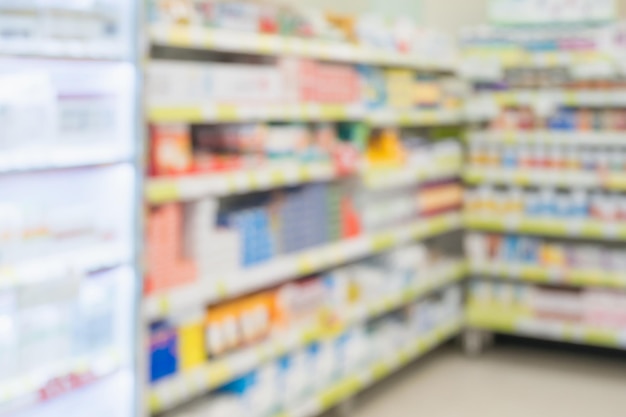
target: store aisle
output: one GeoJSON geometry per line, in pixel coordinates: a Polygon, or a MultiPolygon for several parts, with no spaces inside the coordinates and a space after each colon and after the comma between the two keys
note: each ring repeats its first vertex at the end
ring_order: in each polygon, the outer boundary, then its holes
{"type": "Polygon", "coordinates": [[[467,358],[454,346],[434,353],[388,381],[361,396],[356,406],[355,417],[476,417],[588,417],[592,416],[613,417],[626,416],[626,360],[579,353],[560,352],[528,347],[497,346],[478,359],[467,358]]]}

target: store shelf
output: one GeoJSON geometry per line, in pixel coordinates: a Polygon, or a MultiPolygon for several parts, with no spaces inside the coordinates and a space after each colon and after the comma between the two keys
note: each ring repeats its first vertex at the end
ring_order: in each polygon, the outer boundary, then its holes
{"type": "Polygon", "coordinates": [[[460,124],[465,122],[465,116],[462,109],[452,110],[454,109],[431,109],[405,110],[384,109],[380,110],[372,110],[367,113],[366,120],[373,125],[413,126],[431,126],[448,124],[460,124]]]}
{"type": "Polygon", "coordinates": [[[352,63],[364,63],[384,66],[403,67],[428,70],[451,72],[455,70],[455,62],[438,62],[431,59],[427,60],[420,56],[387,51],[380,49],[359,46],[345,42],[329,41],[280,36],[219,29],[209,29],[200,27],[167,25],[153,25],[150,30],[152,43],[159,46],[212,50],[240,54],[250,54],[275,56],[292,55],[309,58],[352,63]]]}
{"type": "Polygon", "coordinates": [[[0,413],[16,411],[61,395],[80,389],[105,376],[112,374],[118,367],[120,363],[120,358],[118,353],[114,351],[103,351],[101,353],[64,360],[46,366],[40,367],[25,374],[16,376],[0,384],[0,413]]]}
{"type": "Polygon", "coordinates": [[[316,417],[347,399],[362,391],[366,388],[383,379],[413,361],[423,356],[460,332],[462,320],[460,319],[440,326],[430,333],[416,339],[390,357],[378,359],[362,370],[354,373],[342,379],[296,407],[290,408],[276,414],[272,417],[316,417]]]}
{"type": "Polygon", "coordinates": [[[432,293],[464,278],[467,269],[465,263],[460,261],[442,266],[434,271],[431,280],[420,285],[363,305],[354,307],[341,318],[341,325],[331,327],[316,325],[273,336],[270,340],[208,363],[191,371],[173,376],[158,382],[151,387],[148,398],[150,411],[154,414],[169,410],[198,396],[224,385],[270,361],[278,358],[289,352],[310,344],[342,333],[349,328],[359,323],[397,309],[417,299],[432,293]]]}
{"type": "Polygon", "coordinates": [[[466,214],[465,223],[466,228],[495,232],[513,232],[537,235],[561,237],[570,237],[622,241],[626,240],[626,223],[620,222],[607,222],[596,220],[580,220],[553,218],[531,218],[520,216],[502,216],[497,214],[489,215],[466,214]]]}
{"type": "Polygon", "coordinates": [[[0,156],[0,174],[62,169],[95,166],[126,162],[130,161],[130,156],[117,151],[112,151],[109,149],[101,149],[95,148],[87,150],[61,149],[43,149],[38,154],[31,149],[23,152],[4,152],[0,156]]]}
{"type": "Polygon", "coordinates": [[[593,188],[620,191],[626,190],[626,173],[571,170],[545,169],[539,169],[533,168],[521,169],[481,168],[471,167],[466,169],[463,175],[465,182],[470,185],[491,184],[525,186],[537,186],[583,188],[593,188]]]}
{"type": "Polygon", "coordinates": [[[254,268],[242,271],[235,277],[202,277],[199,282],[146,298],[144,304],[144,316],[147,321],[155,320],[190,307],[203,306],[222,300],[249,293],[274,286],[292,279],[309,275],[318,271],[337,266],[371,255],[383,252],[400,245],[416,240],[424,239],[458,229],[463,222],[460,213],[450,213],[422,220],[387,231],[359,237],[330,244],[293,255],[279,257],[254,268]]]}
{"type": "Polygon", "coordinates": [[[122,59],[127,51],[120,50],[120,46],[119,42],[99,42],[75,40],[66,40],[66,41],[46,39],[35,39],[37,40],[15,41],[4,41],[0,43],[0,56],[13,56],[36,57],[67,59],[103,60],[110,61],[122,59]]]}
{"type": "Polygon", "coordinates": [[[192,123],[260,121],[340,121],[359,120],[364,118],[365,114],[363,107],[352,105],[293,104],[252,106],[221,104],[209,104],[205,105],[194,105],[186,106],[176,105],[172,106],[160,105],[148,105],[148,120],[156,123],[181,122],[192,123]]]}
{"type": "Polygon", "coordinates": [[[499,106],[529,106],[534,107],[567,106],[598,107],[626,107],[626,94],[621,90],[612,89],[602,90],[588,90],[545,89],[541,90],[517,90],[489,93],[480,93],[473,99],[486,103],[490,103],[499,106]]]}
{"type": "MultiPolygon", "coordinates": [[[[331,163],[286,163],[282,164],[273,164],[265,168],[222,174],[207,174],[188,176],[155,178],[148,180],[146,188],[146,201],[155,205],[180,201],[191,201],[208,196],[216,197],[249,193],[314,182],[330,181],[339,177],[331,163]]],[[[366,169],[361,172],[366,185],[372,189],[397,188],[434,180],[458,177],[461,171],[461,159],[454,156],[438,158],[427,165],[423,164],[395,169],[366,169]]]]}
{"type": "Polygon", "coordinates": [[[66,252],[62,252],[10,264],[4,263],[0,268],[0,291],[7,289],[35,285],[40,285],[44,283],[73,276],[79,278],[89,273],[124,265],[131,261],[132,257],[131,249],[122,245],[110,244],[102,244],[95,246],[82,248],[66,252]]]}
{"type": "Polygon", "coordinates": [[[428,163],[420,163],[400,168],[388,169],[368,169],[363,173],[364,181],[367,187],[375,190],[391,188],[399,188],[414,185],[425,182],[457,177],[461,174],[462,158],[452,155],[451,156],[438,158],[428,161],[428,163]]]}
{"type": "Polygon", "coordinates": [[[370,110],[358,105],[293,104],[253,106],[219,104],[180,106],[157,105],[153,104],[148,107],[148,119],[155,123],[183,122],[190,123],[261,121],[363,121],[376,125],[427,126],[464,123],[464,114],[461,110],[433,109],[398,110],[388,109],[376,109],[370,110]]]}
{"type": "Polygon", "coordinates": [[[223,196],[253,192],[312,182],[327,181],[337,177],[334,167],[329,163],[293,163],[273,164],[265,168],[222,174],[207,174],[188,176],[150,179],[147,183],[146,196],[148,202],[154,204],[160,204],[177,201],[188,201],[198,199],[207,196],[223,196]]]}
{"type": "Polygon", "coordinates": [[[479,62],[484,62],[490,64],[495,62],[503,68],[553,68],[583,64],[596,63],[611,64],[613,60],[611,57],[598,52],[578,51],[551,51],[532,53],[520,50],[508,50],[497,52],[492,49],[486,48],[473,52],[466,53],[463,59],[479,62]]]}
{"type": "Polygon", "coordinates": [[[626,289],[626,273],[620,273],[605,271],[597,269],[574,269],[568,268],[548,267],[541,265],[518,264],[513,262],[502,263],[496,262],[491,262],[483,264],[478,264],[474,263],[470,264],[470,273],[475,276],[486,276],[506,280],[516,280],[538,284],[564,285],[580,287],[594,287],[626,289]]]}
{"type": "Polygon", "coordinates": [[[619,329],[603,328],[551,319],[543,318],[537,318],[518,312],[496,307],[484,306],[468,307],[466,325],[473,327],[503,333],[521,335],[536,338],[568,342],[579,344],[622,349],[626,349],[626,328],[619,329]]]}
{"type": "Polygon", "coordinates": [[[531,145],[535,144],[573,146],[621,146],[626,147],[626,131],[602,131],[590,132],[537,130],[535,131],[483,131],[473,132],[469,134],[469,141],[473,143],[489,143],[517,145],[531,145]]]}

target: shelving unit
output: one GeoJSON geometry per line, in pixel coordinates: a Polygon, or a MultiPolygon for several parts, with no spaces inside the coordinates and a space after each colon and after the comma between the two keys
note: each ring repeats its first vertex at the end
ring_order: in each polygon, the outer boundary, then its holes
{"type": "MultiPolygon", "coordinates": [[[[145,297],[143,315],[146,325],[151,327],[188,322],[185,317],[193,316],[193,325],[198,327],[200,312],[221,308],[227,304],[304,282],[314,274],[334,274],[339,268],[349,268],[375,256],[391,256],[392,252],[460,230],[463,218],[456,207],[446,207],[432,215],[415,215],[405,206],[401,213],[411,213],[411,218],[377,227],[363,223],[361,232],[285,254],[278,254],[255,265],[239,268],[225,274],[209,269],[194,282],[153,292],[145,297]]],[[[398,193],[403,190],[459,181],[462,162],[461,152],[443,152],[400,164],[366,164],[362,148],[358,161],[349,173],[339,168],[336,160],[274,162],[251,168],[236,169],[222,173],[191,173],[155,176],[147,181],[146,199],[152,211],[185,204],[191,207],[223,204],[260,195],[284,193],[290,189],[340,186],[340,198],[351,199],[356,189],[359,197],[398,193]]],[[[188,369],[180,369],[149,384],[147,388],[147,407],[151,415],[173,414],[204,395],[215,395],[216,390],[317,343],[325,343],[391,314],[413,309],[422,298],[439,297],[444,289],[460,282],[468,270],[463,262],[457,262],[414,272],[429,279],[393,292],[375,301],[355,305],[348,311],[330,311],[338,316],[333,324],[314,322],[310,325],[293,327],[245,346],[205,360],[188,369]]],[[[467,119],[463,106],[393,107],[367,104],[363,98],[347,104],[277,100],[256,105],[241,102],[169,100],[160,95],[158,100],[148,100],[147,119],[151,125],[193,125],[234,126],[257,124],[281,125],[290,123],[358,126],[363,132],[390,129],[428,129],[441,126],[461,126],[467,119]]],[[[453,75],[457,62],[424,61],[419,57],[342,43],[156,23],[150,29],[153,62],[176,51],[187,55],[215,53],[228,57],[230,63],[242,55],[260,57],[259,63],[299,58],[330,63],[328,68],[355,64],[386,68],[419,71],[429,74],[428,79],[453,75]]],[[[315,416],[353,395],[458,333],[462,320],[456,318],[413,340],[393,355],[378,358],[357,371],[342,375],[297,407],[283,406],[276,410],[276,416],[315,416]]],[[[203,57],[206,72],[209,66],[203,57]]]]}
{"type": "Polygon", "coordinates": [[[142,199],[140,194],[139,73],[135,48],[138,13],[134,2],[112,1],[75,4],[40,2],[4,2],[1,8],[3,30],[0,36],[0,88],[2,92],[0,126],[0,416],[49,417],[67,414],[68,410],[89,410],[90,416],[136,417],[138,390],[135,355],[138,342],[135,330],[140,282],[136,259],[141,235],[137,218],[142,199]]]}
{"type": "MultiPolygon", "coordinates": [[[[475,107],[494,117],[488,126],[478,124],[468,136],[469,160],[463,175],[468,188],[465,221],[471,281],[466,317],[468,328],[465,335],[466,349],[475,354],[486,346],[486,334],[491,332],[520,335],[536,338],[623,349],[626,331],[612,316],[616,311],[607,305],[608,300],[618,300],[624,293],[624,278],[618,265],[614,262],[626,236],[617,208],[611,216],[611,203],[598,209],[608,199],[615,203],[623,197],[626,181],[619,166],[619,155],[624,151],[626,132],[616,121],[626,106],[622,72],[614,50],[540,52],[519,37],[520,31],[502,29],[499,34],[508,38],[509,52],[496,53],[481,46],[481,33],[467,43],[476,50],[468,55],[468,73],[477,76],[476,85],[495,84],[495,91],[479,91],[473,101],[475,107]],[[586,128],[584,115],[593,115],[595,123],[586,128]],[[486,63],[485,79],[480,79],[480,62],[486,63]],[[610,87],[597,88],[601,82],[610,87]]],[[[546,29],[538,36],[537,41],[558,46],[559,35],[546,29]]],[[[581,37],[593,35],[591,29],[581,37]]]]}

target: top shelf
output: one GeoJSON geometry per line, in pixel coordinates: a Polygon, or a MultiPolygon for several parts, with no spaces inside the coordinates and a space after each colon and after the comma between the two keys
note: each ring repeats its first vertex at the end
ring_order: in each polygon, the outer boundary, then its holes
{"type": "Polygon", "coordinates": [[[153,25],[150,29],[152,44],[158,46],[207,50],[211,50],[237,54],[249,54],[275,56],[290,55],[332,61],[369,64],[382,66],[403,67],[442,72],[452,72],[456,70],[456,63],[451,60],[434,60],[429,58],[346,43],[319,40],[301,39],[293,37],[202,28],[201,27],[166,25],[153,25]]]}

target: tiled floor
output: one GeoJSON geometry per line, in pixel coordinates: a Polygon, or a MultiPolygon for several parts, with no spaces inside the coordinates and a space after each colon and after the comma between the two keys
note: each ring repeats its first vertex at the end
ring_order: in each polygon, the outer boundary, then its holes
{"type": "Polygon", "coordinates": [[[563,350],[505,345],[492,348],[482,356],[474,359],[465,357],[456,346],[447,347],[427,357],[363,394],[356,403],[354,417],[626,417],[626,356],[619,358],[606,355],[583,352],[564,352],[563,350]]]}

